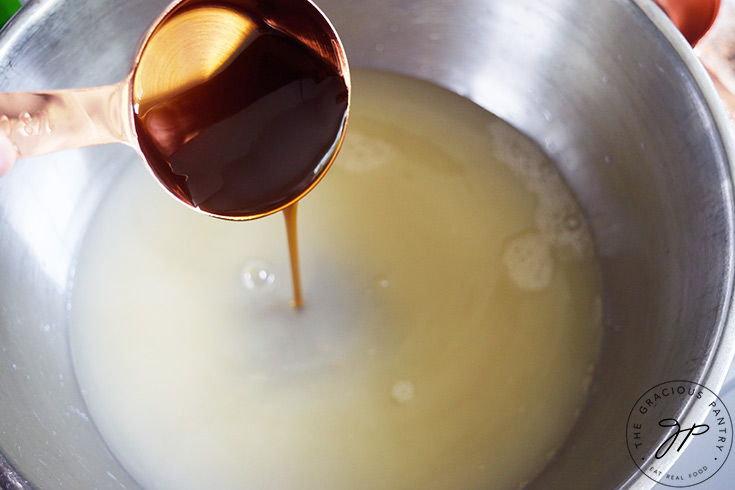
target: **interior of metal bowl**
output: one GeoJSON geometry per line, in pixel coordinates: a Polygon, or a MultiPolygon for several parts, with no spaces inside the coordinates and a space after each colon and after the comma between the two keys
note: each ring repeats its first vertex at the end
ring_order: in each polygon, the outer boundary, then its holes
{"type": "MultiPolygon", "coordinates": [[[[631,461],[625,443],[625,424],[632,406],[645,391],[663,381],[685,379],[719,390],[732,358],[731,303],[733,238],[731,163],[733,148],[723,111],[717,107],[715,93],[685,42],[648,0],[360,0],[318,0],[344,41],[351,65],[396,72],[428,80],[466,96],[533,138],[556,162],[585,211],[593,230],[604,279],[604,336],[602,353],[586,406],[567,442],[532,485],[541,488],[619,488],[652,486],[631,461]]],[[[63,152],[22,162],[0,184],[0,483],[8,489],[133,489],[139,487],[109,453],[89,417],[73,375],[67,340],[67,290],[76,252],[92,212],[123,166],[140,164],[134,151],[120,145],[63,152]]],[[[0,36],[0,89],[21,91],[114,84],[127,75],[140,37],[168,0],[32,0],[0,36]]]]}

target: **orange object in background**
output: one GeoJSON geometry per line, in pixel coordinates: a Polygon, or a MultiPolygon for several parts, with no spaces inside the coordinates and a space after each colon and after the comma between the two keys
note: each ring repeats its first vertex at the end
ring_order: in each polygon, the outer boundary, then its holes
{"type": "Polygon", "coordinates": [[[654,0],[664,11],[685,37],[690,44],[694,46],[710,28],[714,22],[720,7],[720,0],[654,0]]]}

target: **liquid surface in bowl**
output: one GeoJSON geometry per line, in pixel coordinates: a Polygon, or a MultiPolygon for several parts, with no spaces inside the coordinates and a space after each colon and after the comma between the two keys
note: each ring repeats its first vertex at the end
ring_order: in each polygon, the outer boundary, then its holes
{"type": "Polygon", "coordinates": [[[71,345],[79,382],[93,420],[118,460],[147,489],[458,489],[515,488],[538,473],[569,432],[586,395],[601,336],[599,272],[585,219],[563,182],[543,153],[515,130],[467,100],[430,84],[392,75],[357,70],[353,75],[354,94],[351,127],[339,158],[318,188],[299,203],[305,309],[291,309],[288,256],[282,219],[273,216],[247,223],[220,222],[192,212],[161,194],[142,168],[129,167],[98,210],[81,249],[72,290],[71,345]]]}

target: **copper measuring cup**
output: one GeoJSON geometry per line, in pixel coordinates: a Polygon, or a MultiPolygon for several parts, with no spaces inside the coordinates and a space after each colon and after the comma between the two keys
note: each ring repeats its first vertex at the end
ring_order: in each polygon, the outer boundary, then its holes
{"type": "Polygon", "coordinates": [[[130,74],[121,82],[107,86],[33,93],[0,93],[0,132],[8,136],[15,147],[19,158],[43,154],[65,149],[112,143],[124,143],[135,149],[162,186],[181,202],[209,215],[230,219],[252,219],[284,209],[297,201],[317,184],[333,161],[343,140],[349,105],[350,78],[344,48],[332,26],[320,10],[309,0],[265,0],[255,4],[242,0],[229,2],[230,6],[242,7],[243,11],[230,7],[212,7],[212,3],[199,0],[178,0],[169,5],[147,31],[137,53],[130,74]],[[174,183],[166,162],[153,162],[159,157],[142,145],[134,114],[144,99],[150,99],[162,94],[185,90],[215,76],[265,28],[274,30],[298,43],[315,56],[341,80],[343,91],[342,109],[332,124],[333,130],[305,174],[297,188],[284,190],[282,197],[257,208],[225,210],[201,208],[179,183],[193,177],[186,175],[174,183]]]}

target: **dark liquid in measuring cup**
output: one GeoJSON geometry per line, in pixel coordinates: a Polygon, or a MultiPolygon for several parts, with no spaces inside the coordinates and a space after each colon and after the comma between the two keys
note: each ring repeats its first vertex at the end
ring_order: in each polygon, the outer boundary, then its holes
{"type": "Polygon", "coordinates": [[[177,88],[157,93],[143,89],[136,94],[134,121],[140,145],[159,180],[181,200],[208,213],[232,217],[256,217],[288,204],[310,189],[319,179],[331,147],[339,143],[344,128],[348,89],[335,64],[294,38],[272,28],[238,6],[223,2],[204,4],[199,10],[235,12],[242,17],[245,40],[231,53],[226,54],[211,74],[177,88]]]}

